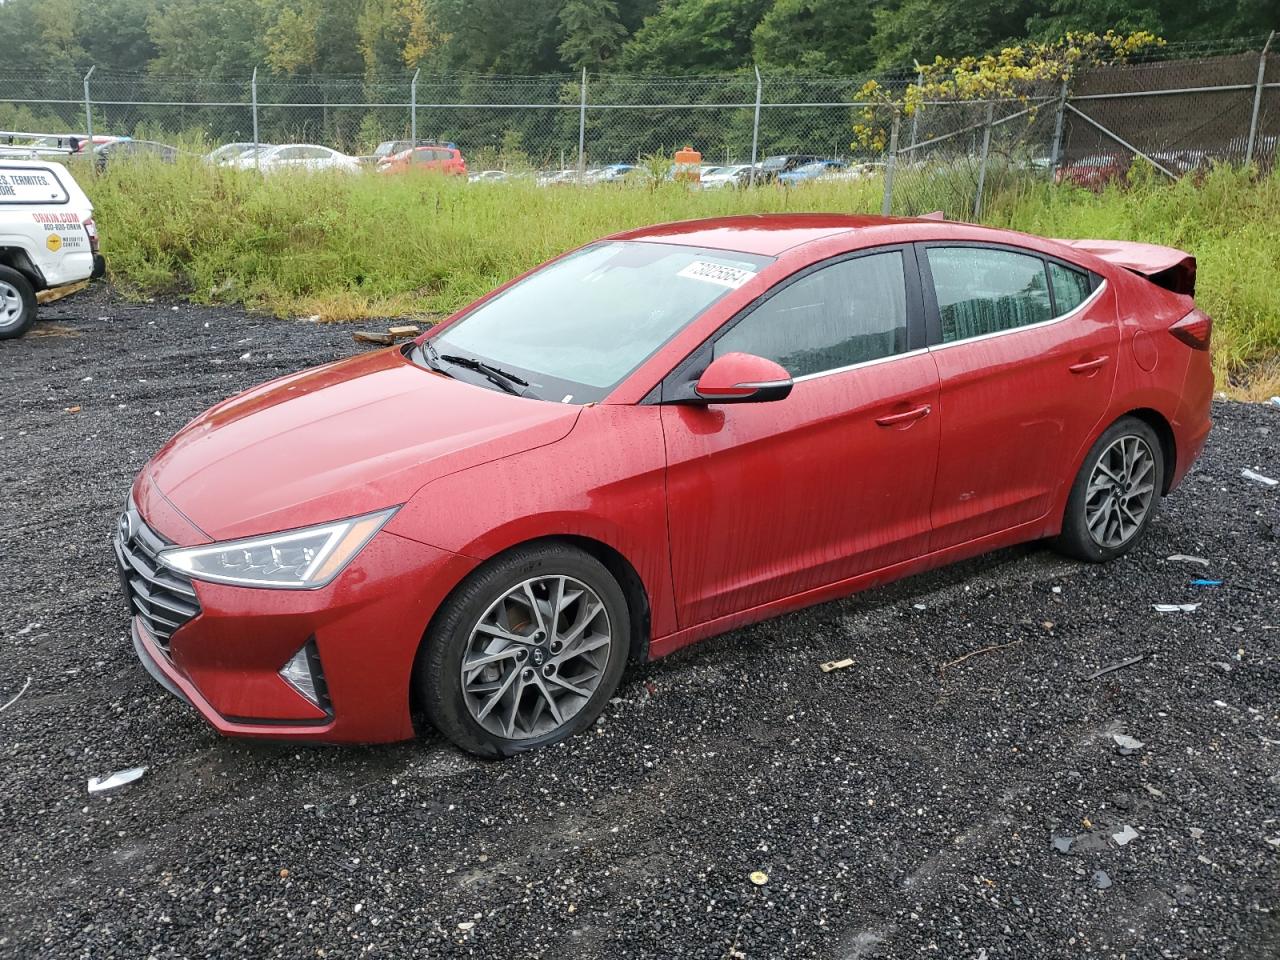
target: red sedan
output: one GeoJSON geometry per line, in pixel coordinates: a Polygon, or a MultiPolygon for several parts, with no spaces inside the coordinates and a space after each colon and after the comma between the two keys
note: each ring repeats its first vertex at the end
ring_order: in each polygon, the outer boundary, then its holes
{"type": "Polygon", "coordinates": [[[490,293],[404,348],[385,349],[282,378],[215,406],[174,436],[137,477],[116,541],[138,655],[153,675],[225,735],[334,741],[409,739],[427,721],[464,749],[494,757],[555,742],[593,723],[629,661],[659,657],[707,636],[1020,541],[1048,538],[1071,557],[1103,562],[1130,550],[1199,454],[1211,425],[1210,319],[1193,304],[1195,259],[1179,251],[1139,244],[1055,241],[959,223],[827,215],[787,215],[686,222],[623,233],[569,253],[490,293]]]}

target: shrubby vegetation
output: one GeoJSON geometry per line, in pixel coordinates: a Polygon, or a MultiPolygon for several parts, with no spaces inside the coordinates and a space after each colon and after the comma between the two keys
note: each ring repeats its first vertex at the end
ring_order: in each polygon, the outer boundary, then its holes
{"type": "MultiPolygon", "coordinates": [[[[666,181],[649,186],[536,187],[531,180],[474,185],[441,176],[259,176],[189,161],[170,166],[143,163],[121,165],[100,178],[82,178],[95,203],[113,280],[133,293],[178,292],[201,301],[232,300],[283,315],[312,315],[338,320],[375,316],[439,317],[557,253],[608,233],[659,221],[742,213],[797,211],[879,212],[882,184],[878,178],[742,190],[695,191],[666,181]]],[[[1129,184],[1094,194],[1077,188],[1011,178],[986,204],[984,220],[1041,235],[1144,240],[1189,250],[1199,258],[1199,301],[1215,318],[1215,364],[1219,377],[1241,383],[1280,354],[1280,305],[1273,293],[1280,267],[1280,172],[1257,180],[1250,172],[1218,168],[1201,178],[1170,183],[1138,165],[1129,184]]],[[[934,198],[917,194],[914,200],[929,209],[934,198]]]]}

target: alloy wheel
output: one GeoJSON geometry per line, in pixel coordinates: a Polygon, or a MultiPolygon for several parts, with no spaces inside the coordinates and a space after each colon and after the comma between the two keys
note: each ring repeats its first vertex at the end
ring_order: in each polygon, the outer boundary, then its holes
{"type": "Polygon", "coordinates": [[[23,302],[21,294],[14,286],[0,279],[0,329],[19,324],[23,311],[23,302]]]}
{"type": "Polygon", "coordinates": [[[1090,536],[1099,546],[1110,549],[1122,546],[1138,532],[1151,507],[1155,493],[1155,458],[1147,442],[1139,436],[1127,435],[1118,438],[1107,447],[1098,459],[1090,476],[1084,502],[1086,526],[1090,536]]]}
{"type": "Polygon", "coordinates": [[[508,739],[522,740],[545,736],[565,724],[588,703],[604,676],[612,642],[612,630],[605,604],[591,587],[573,577],[552,575],[532,578],[515,585],[489,606],[471,631],[461,664],[462,696],[473,719],[491,734],[508,739]]]}

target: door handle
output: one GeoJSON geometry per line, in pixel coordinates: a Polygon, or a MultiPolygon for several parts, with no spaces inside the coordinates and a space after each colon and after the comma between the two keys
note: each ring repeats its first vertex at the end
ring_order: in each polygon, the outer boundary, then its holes
{"type": "Polygon", "coordinates": [[[927,416],[931,413],[931,406],[927,404],[904,412],[875,418],[876,424],[883,427],[889,427],[917,420],[927,416]]]}
{"type": "Polygon", "coordinates": [[[1101,368],[1109,362],[1109,356],[1104,355],[1093,359],[1073,364],[1068,367],[1071,373],[1076,374],[1090,373],[1101,368]]]}

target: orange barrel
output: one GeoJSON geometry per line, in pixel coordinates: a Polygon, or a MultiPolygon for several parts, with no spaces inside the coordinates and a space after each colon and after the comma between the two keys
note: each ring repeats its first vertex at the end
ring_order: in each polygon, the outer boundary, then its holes
{"type": "Polygon", "coordinates": [[[695,183],[700,182],[700,175],[702,156],[700,152],[693,149],[688,145],[674,154],[674,176],[677,181],[695,183]]]}

